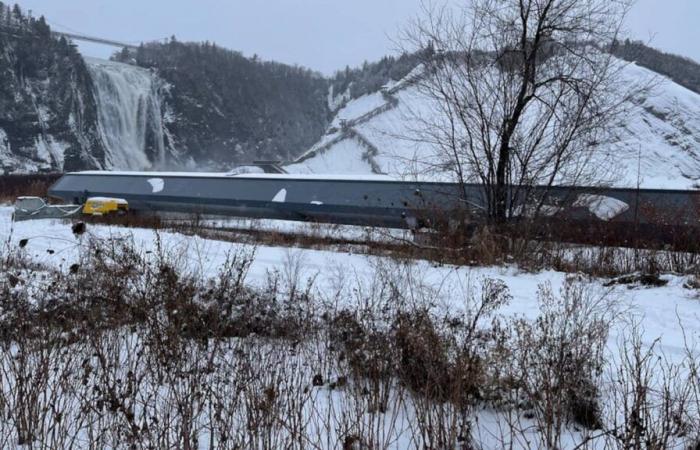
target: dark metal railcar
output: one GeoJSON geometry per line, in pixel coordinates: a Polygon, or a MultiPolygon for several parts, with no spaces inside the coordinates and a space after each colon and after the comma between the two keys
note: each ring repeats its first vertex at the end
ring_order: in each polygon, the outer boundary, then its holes
{"type": "MultiPolygon", "coordinates": [[[[67,173],[50,188],[49,195],[79,204],[92,195],[125,198],[133,211],[178,212],[197,214],[218,214],[249,217],[408,228],[430,225],[436,221],[463,220],[464,210],[473,218],[483,216],[485,201],[482,185],[473,184],[462,186],[452,183],[397,181],[371,177],[304,176],[286,175],[240,175],[151,172],[89,172],[67,173]]],[[[693,228],[700,226],[700,191],[572,187],[534,188],[529,198],[511,198],[513,214],[527,217],[537,208],[539,217],[549,217],[551,221],[586,222],[626,226],[663,226],[693,228]]]]}
{"type": "MultiPolygon", "coordinates": [[[[286,175],[229,176],[218,174],[95,172],[67,173],[49,189],[49,195],[71,202],[81,202],[90,196],[110,196],[126,199],[132,211],[162,211],[201,214],[220,214],[236,216],[395,227],[409,227],[416,224],[418,213],[434,209],[455,210],[459,202],[459,189],[454,184],[399,182],[362,178],[355,179],[331,177],[326,179],[297,177],[286,175]]],[[[481,204],[480,193],[473,202],[481,204]]]]}

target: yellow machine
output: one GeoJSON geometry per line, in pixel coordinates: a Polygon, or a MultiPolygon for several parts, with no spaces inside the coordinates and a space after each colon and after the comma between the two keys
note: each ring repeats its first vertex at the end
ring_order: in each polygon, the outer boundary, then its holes
{"type": "Polygon", "coordinates": [[[113,214],[121,215],[128,212],[129,206],[126,200],[117,198],[99,197],[89,197],[86,201],[81,212],[86,215],[99,216],[113,214]]]}

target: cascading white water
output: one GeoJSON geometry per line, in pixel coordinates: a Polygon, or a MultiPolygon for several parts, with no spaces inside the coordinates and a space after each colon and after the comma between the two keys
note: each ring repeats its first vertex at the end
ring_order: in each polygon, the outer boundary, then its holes
{"type": "Polygon", "coordinates": [[[157,82],[152,73],[145,69],[125,64],[97,59],[86,58],[86,62],[92,77],[98,110],[98,127],[106,152],[105,169],[142,170],[162,166],[165,156],[163,128],[157,82]],[[153,145],[150,158],[146,148],[149,144],[153,145]],[[147,143],[149,135],[153,138],[147,143]]]}

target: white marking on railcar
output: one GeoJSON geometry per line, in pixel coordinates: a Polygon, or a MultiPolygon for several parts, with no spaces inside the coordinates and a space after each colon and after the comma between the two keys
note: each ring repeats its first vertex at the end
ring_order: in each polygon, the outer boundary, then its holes
{"type": "Polygon", "coordinates": [[[323,205],[323,202],[321,201],[314,200],[310,202],[311,204],[316,205],[323,205]]]}
{"type": "Polygon", "coordinates": [[[287,200],[286,199],[287,192],[285,188],[283,188],[273,197],[272,202],[278,202],[283,203],[287,200]]]}
{"type": "Polygon", "coordinates": [[[164,180],[161,178],[151,178],[147,180],[150,185],[151,185],[153,194],[154,193],[161,192],[164,188],[164,180]]]}

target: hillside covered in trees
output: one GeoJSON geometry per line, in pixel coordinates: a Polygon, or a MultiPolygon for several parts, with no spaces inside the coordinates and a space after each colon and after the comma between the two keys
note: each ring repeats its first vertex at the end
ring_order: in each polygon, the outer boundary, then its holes
{"type": "Polygon", "coordinates": [[[104,157],[104,150],[98,137],[96,104],[92,89],[90,76],[83,59],[74,46],[63,39],[53,38],[49,27],[43,17],[37,19],[27,16],[18,5],[11,6],[0,3],[0,164],[5,171],[22,171],[27,172],[68,170],[99,167],[104,157]]]}
{"type": "Polygon", "coordinates": [[[405,53],[397,57],[387,56],[376,62],[366,62],[360,67],[351,69],[348,65],[344,70],[338,71],[330,80],[331,92],[337,96],[335,104],[339,105],[343,101],[338,101],[338,99],[344,100],[355,99],[367,94],[375,92],[391,80],[398,81],[404,77],[420,63],[421,55],[405,53]]]}
{"type": "MultiPolygon", "coordinates": [[[[257,56],[247,57],[238,52],[222,48],[210,43],[183,43],[173,39],[167,44],[148,44],[133,52],[124,51],[114,56],[117,61],[133,63],[153,70],[171,85],[165,99],[175,116],[165,123],[175,140],[174,145],[196,161],[235,163],[246,162],[256,159],[293,159],[316,142],[328,127],[336,111],[349,101],[377,91],[389,82],[400,80],[416,67],[424,55],[404,53],[398,56],[387,56],[376,62],[367,62],[356,68],[347,67],[328,78],[305,68],[260,60],[257,56]]],[[[628,40],[611,46],[614,55],[659,73],[696,92],[700,92],[700,65],[687,58],[664,53],[640,43],[628,40]]]]}
{"type": "Polygon", "coordinates": [[[208,164],[237,163],[260,159],[290,159],[315,142],[324,131],[331,115],[326,105],[327,81],[321,76],[305,68],[245,57],[240,53],[222,48],[210,43],[181,43],[174,39],[165,44],[152,43],[141,47],[135,52],[124,51],[114,56],[116,60],[151,69],[169,85],[164,100],[171,113],[165,124],[173,138],[175,147],[188,158],[208,164]]]}
{"type": "Polygon", "coordinates": [[[634,41],[626,40],[622,42],[615,42],[612,46],[612,53],[619,58],[629,61],[633,61],[637,64],[667,77],[679,84],[695,92],[700,93],[700,64],[689,58],[668,53],[663,52],[648,46],[640,41],[634,41]]]}

